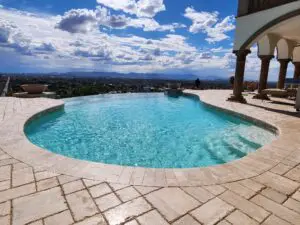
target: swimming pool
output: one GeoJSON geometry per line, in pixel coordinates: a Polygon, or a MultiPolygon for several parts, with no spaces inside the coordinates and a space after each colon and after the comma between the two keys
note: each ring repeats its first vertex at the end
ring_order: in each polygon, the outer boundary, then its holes
{"type": "Polygon", "coordinates": [[[65,99],[65,108],[54,112],[43,115],[29,122],[25,128],[25,133],[32,143],[56,153],[74,158],[110,164],[156,168],[185,168],[202,167],[225,163],[243,157],[275,139],[276,135],[251,123],[234,116],[207,106],[195,97],[185,97],[173,98],[166,96],[162,93],[150,93],[148,94],[130,94],[102,95],[65,99]]]}

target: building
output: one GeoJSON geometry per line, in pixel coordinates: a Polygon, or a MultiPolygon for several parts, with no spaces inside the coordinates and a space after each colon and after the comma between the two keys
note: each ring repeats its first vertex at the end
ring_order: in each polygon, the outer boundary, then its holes
{"type": "Polygon", "coordinates": [[[243,88],[244,74],[247,55],[251,52],[250,49],[256,42],[258,46],[258,56],[261,60],[261,69],[259,83],[258,98],[264,98],[261,92],[267,88],[267,84],[270,60],[274,58],[275,49],[277,48],[277,60],[280,65],[280,68],[278,76],[277,88],[281,89],[284,88],[288,64],[293,63],[295,67],[294,78],[300,78],[300,0],[239,0],[236,33],[234,47],[234,52],[237,57],[235,77],[234,90],[233,95],[228,99],[232,101],[245,102],[245,100],[242,95],[243,88]]]}

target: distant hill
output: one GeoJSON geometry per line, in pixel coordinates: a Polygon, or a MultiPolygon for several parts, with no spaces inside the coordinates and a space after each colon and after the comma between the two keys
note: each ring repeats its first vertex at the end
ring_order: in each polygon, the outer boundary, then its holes
{"type": "MultiPolygon", "coordinates": [[[[195,80],[199,77],[197,76],[193,74],[170,74],[148,73],[128,73],[106,72],[68,72],[66,73],[28,73],[10,74],[6,74],[4,75],[15,76],[51,76],[55,77],[74,78],[93,78],[122,79],[134,79],[155,80],[172,80],[193,81],[195,80]]],[[[202,76],[198,78],[201,80],[216,81],[222,81],[226,80],[227,82],[227,79],[222,78],[215,76],[202,76]]]]}
{"type": "Polygon", "coordinates": [[[70,72],[63,75],[65,75],[76,77],[96,77],[111,78],[115,78],[134,79],[148,79],[167,80],[193,80],[197,79],[197,76],[193,75],[183,75],[175,74],[177,75],[169,74],[164,74],[144,73],[130,73],[124,74],[126,73],[106,72],[70,72]]]}

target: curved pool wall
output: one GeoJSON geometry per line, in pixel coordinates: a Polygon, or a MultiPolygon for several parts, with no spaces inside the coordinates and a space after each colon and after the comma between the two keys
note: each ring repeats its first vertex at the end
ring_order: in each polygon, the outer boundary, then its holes
{"type": "Polygon", "coordinates": [[[243,157],[275,139],[275,134],[237,116],[209,107],[195,96],[183,97],[176,99],[170,99],[160,94],[125,94],[121,95],[105,95],[65,99],[65,109],[58,110],[48,113],[44,113],[28,121],[25,127],[25,132],[32,143],[51,151],[68,157],[109,164],[155,168],[186,168],[203,167],[226,163],[243,157]],[[124,110],[121,104],[128,101],[125,97],[129,98],[129,105],[125,104],[127,108],[135,108],[131,112],[124,115],[117,113],[115,109],[124,110]],[[96,116],[100,111],[98,106],[102,104],[103,108],[107,107],[102,119],[98,120],[96,116]],[[133,98],[137,99],[134,106],[144,106],[146,110],[134,107],[130,102],[133,98]],[[163,117],[150,117],[164,111],[163,117]],[[152,105],[162,104],[158,111],[152,105]],[[106,117],[114,111],[117,117],[106,117]],[[150,124],[160,125],[150,127],[151,134],[147,133],[150,124]],[[203,118],[209,115],[210,121],[206,119],[203,125],[203,118]],[[165,105],[167,100],[174,104],[165,105]],[[104,126],[105,121],[110,121],[110,123],[104,126]],[[153,112],[147,114],[150,108],[153,112]],[[133,118],[135,118],[135,123],[131,123],[133,118]],[[124,132],[116,133],[119,129],[124,132]],[[137,103],[140,97],[142,102],[137,103]]]}

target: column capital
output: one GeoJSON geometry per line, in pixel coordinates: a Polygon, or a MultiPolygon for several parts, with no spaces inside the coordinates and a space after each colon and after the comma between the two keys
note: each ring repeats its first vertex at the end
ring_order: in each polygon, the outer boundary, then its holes
{"type": "Polygon", "coordinates": [[[274,57],[274,55],[258,55],[258,57],[262,60],[272,60],[274,57]]]}
{"type": "Polygon", "coordinates": [[[234,50],[233,53],[237,56],[237,60],[240,61],[245,61],[248,54],[252,52],[248,49],[241,49],[239,50],[234,50]]]}

